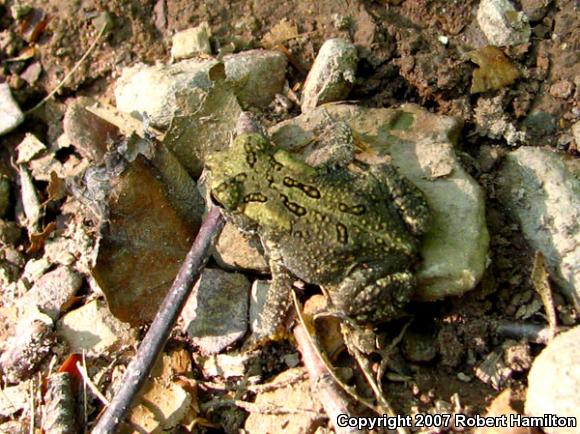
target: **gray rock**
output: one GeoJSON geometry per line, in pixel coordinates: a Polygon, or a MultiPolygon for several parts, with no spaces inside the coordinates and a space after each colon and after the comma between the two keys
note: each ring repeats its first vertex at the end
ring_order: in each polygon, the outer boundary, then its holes
{"type": "Polygon", "coordinates": [[[178,60],[189,58],[199,54],[211,54],[211,46],[210,41],[211,31],[207,22],[204,22],[196,27],[186,29],[176,33],[172,36],[171,58],[178,60]]]}
{"type": "Polygon", "coordinates": [[[17,164],[23,163],[27,163],[41,153],[47,149],[45,144],[40,141],[37,137],[30,133],[26,133],[24,138],[17,147],[18,156],[16,162],[17,164]]]}
{"type": "Polygon", "coordinates": [[[260,367],[261,363],[260,359],[259,352],[244,352],[240,354],[236,353],[232,354],[215,354],[208,357],[203,360],[201,367],[204,377],[217,377],[228,380],[234,378],[248,378],[248,376],[258,375],[261,371],[260,367]]]}
{"type": "Polygon", "coordinates": [[[195,59],[180,62],[167,66],[149,66],[142,64],[123,69],[122,74],[115,84],[116,107],[120,110],[140,118],[145,112],[154,126],[163,127],[168,125],[177,109],[177,94],[186,90],[196,89],[198,97],[198,105],[202,102],[204,96],[212,84],[208,74],[211,67],[217,64],[218,60],[199,60],[195,59]]]}
{"type": "MultiPolygon", "coordinates": [[[[125,69],[115,86],[115,94],[117,109],[141,118],[144,112],[155,127],[166,128],[176,114],[192,114],[199,108],[210,89],[214,84],[209,76],[210,70],[220,62],[214,59],[189,59],[171,65],[149,66],[141,64],[125,69]],[[178,112],[184,108],[178,106],[179,95],[186,92],[188,97],[186,113],[178,112]]],[[[287,60],[281,52],[262,50],[253,50],[225,56],[223,60],[227,81],[233,88],[242,106],[266,107],[273,100],[275,95],[282,92],[285,79],[287,60]]]]}
{"type": "Polygon", "coordinates": [[[0,83],[0,136],[5,134],[13,130],[23,122],[25,117],[17,103],[13,98],[8,83],[0,83]]]}
{"type": "Polygon", "coordinates": [[[43,275],[21,299],[20,304],[25,308],[32,306],[36,306],[40,311],[46,314],[54,320],[58,319],[62,312],[62,308],[68,304],[72,298],[81,287],[83,280],[79,274],[69,267],[65,266],[60,266],[54,270],[43,275]]]}
{"type": "MultiPolygon", "coordinates": [[[[9,245],[14,245],[22,235],[22,229],[14,222],[7,220],[0,220],[0,244],[9,245]]],[[[1,187],[1,180],[0,185],[1,187]]]]}
{"type": "Polygon", "coordinates": [[[270,282],[262,280],[255,280],[252,285],[251,289],[250,306],[249,314],[250,326],[253,336],[260,337],[267,335],[267,327],[264,327],[260,318],[261,312],[263,311],[265,304],[267,295],[270,288],[270,282]]]}
{"type": "Polygon", "coordinates": [[[414,331],[408,331],[404,336],[403,341],[402,350],[406,359],[412,362],[429,362],[435,358],[437,354],[437,347],[435,338],[425,333],[421,333],[414,331]]]}
{"type": "Polygon", "coordinates": [[[523,12],[524,12],[531,22],[536,22],[541,20],[546,14],[549,6],[552,0],[520,0],[523,12]]]}
{"type": "Polygon", "coordinates": [[[322,104],[342,100],[346,98],[355,80],[358,60],[356,47],[348,41],[336,38],[327,40],[322,46],[306,79],[302,96],[301,108],[304,113],[309,111],[322,104]]]}
{"type": "MultiPolygon", "coordinates": [[[[535,360],[528,376],[528,387],[525,408],[526,415],[539,417],[549,414],[554,414],[560,417],[574,417],[576,421],[580,420],[580,367],[578,363],[580,359],[580,327],[578,326],[559,335],[551,341],[535,360]]],[[[542,427],[547,434],[573,434],[578,432],[578,427],[542,427]]]]}
{"type": "Polygon", "coordinates": [[[279,51],[259,50],[252,50],[224,56],[223,60],[225,67],[227,81],[231,83],[241,105],[245,108],[253,106],[265,108],[274,100],[276,94],[283,93],[287,63],[287,57],[279,51]]]}
{"type": "Polygon", "coordinates": [[[531,139],[537,141],[539,141],[546,136],[554,134],[556,130],[556,118],[553,114],[542,111],[535,111],[526,116],[526,117],[522,123],[531,139]]]}
{"type": "Polygon", "coordinates": [[[533,249],[541,251],[545,256],[551,275],[575,304],[580,307],[580,182],[578,178],[579,169],[577,163],[574,169],[572,160],[568,166],[560,155],[541,148],[531,147],[522,147],[507,155],[498,178],[498,196],[508,211],[519,221],[524,235],[533,249]]]}
{"type": "Polygon", "coordinates": [[[477,20],[480,27],[486,36],[491,45],[502,46],[507,46],[528,43],[531,33],[531,29],[526,15],[522,12],[518,12],[508,0],[481,0],[477,13],[477,20]]]}
{"type": "Polygon", "coordinates": [[[220,266],[220,267],[231,270],[238,270],[253,271],[261,273],[266,273],[270,270],[264,255],[264,251],[258,238],[257,237],[243,234],[235,225],[227,222],[215,243],[213,257],[220,266]]]}
{"type": "Polygon", "coordinates": [[[201,352],[205,354],[214,354],[221,351],[243,336],[247,330],[248,312],[248,297],[250,284],[246,277],[241,274],[224,272],[218,269],[205,269],[201,275],[183,309],[181,316],[184,330],[196,345],[200,347],[201,352]]]}
{"type": "Polygon", "coordinates": [[[126,324],[114,318],[103,300],[94,300],[81,307],[66,314],[57,324],[57,335],[68,343],[70,352],[80,352],[85,351],[90,354],[97,355],[106,351],[113,351],[125,345],[132,345],[136,343],[136,330],[132,329],[126,324]]]}
{"type": "Polygon", "coordinates": [[[486,267],[489,237],[485,222],[484,198],[480,187],[461,166],[453,148],[459,134],[461,124],[453,118],[434,115],[414,105],[405,105],[398,109],[371,109],[339,104],[320,107],[294,119],[280,123],[270,130],[274,142],[283,147],[300,150],[305,160],[317,149],[320,133],[326,130],[331,123],[344,122],[362,139],[369,150],[356,156],[372,164],[391,160],[396,167],[425,193],[432,212],[432,219],[429,230],[424,237],[421,253],[424,260],[417,273],[418,283],[416,298],[425,301],[438,299],[450,295],[460,295],[476,286],[486,267]]]}
{"type": "Polygon", "coordinates": [[[55,343],[55,339],[52,320],[46,315],[32,309],[29,309],[23,316],[19,318],[16,333],[7,341],[5,350],[0,357],[0,369],[9,382],[15,383],[31,377],[38,369],[41,364],[51,352],[55,343]]]}

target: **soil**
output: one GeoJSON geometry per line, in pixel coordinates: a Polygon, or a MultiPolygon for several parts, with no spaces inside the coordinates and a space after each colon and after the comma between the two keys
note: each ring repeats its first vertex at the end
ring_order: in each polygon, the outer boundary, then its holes
{"type": "MultiPolygon", "coordinates": [[[[481,45],[483,37],[475,19],[477,1],[419,0],[388,1],[322,0],[259,1],[119,0],[31,0],[24,2],[0,0],[0,81],[7,81],[24,112],[34,106],[60,82],[93,43],[104,21],[111,21],[104,38],[45,108],[29,118],[14,133],[1,137],[2,171],[12,180],[17,179],[9,161],[15,157],[15,147],[27,132],[33,132],[45,143],[54,143],[62,131],[62,118],[67,100],[86,95],[114,105],[112,87],[122,68],[140,62],[150,64],[168,62],[172,36],[175,32],[207,21],[212,32],[213,52],[224,53],[260,47],[261,38],[284,18],[297,25],[300,36],[286,43],[291,62],[288,72],[290,89],[301,83],[322,43],[328,38],[343,37],[353,40],[361,54],[357,82],[349,97],[364,106],[387,107],[413,101],[436,113],[457,116],[465,122],[460,143],[464,165],[486,191],[487,220],[491,238],[490,265],[480,285],[464,297],[411,307],[419,320],[413,326],[429,334],[439,356],[428,362],[410,362],[399,352],[392,358],[401,365],[399,381],[385,382],[385,393],[398,413],[425,412],[459,405],[462,412],[482,414],[501,389],[510,388],[523,400],[526,383],[526,371],[513,370],[495,387],[474,377],[474,369],[494,350],[503,355],[507,338],[497,333],[499,323],[523,318],[522,312],[539,300],[530,278],[533,255],[517,226],[494,197],[494,179],[501,155],[517,146],[501,135],[489,135],[478,121],[475,111],[482,99],[495,97],[500,110],[518,130],[528,131],[529,145],[547,146],[572,157],[579,156],[569,129],[578,117],[580,19],[575,0],[552,0],[541,17],[533,22],[530,43],[502,50],[522,72],[519,80],[511,86],[478,94],[470,94],[471,75],[477,67],[466,54],[481,45]],[[39,78],[29,83],[20,76],[35,61],[43,67],[39,78]],[[25,18],[15,17],[16,3],[34,8],[25,18]],[[29,49],[34,49],[33,57],[13,61],[29,49]],[[467,375],[467,380],[458,377],[458,372],[467,375]]],[[[279,359],[293,349],[283,347],[265,351],[264,380],[284,369],[279,359]]],[[[564,325],[575,321],[563,298],[556,292],[556,306],[564,325]]],[[[532,312],[527,321],[538,324],[546,323],[540,312],[532,312]]],[[[535,356],[544,346],[530,343],[529,350],[535,356]]],[[[218,433],[224,427],[208,429],[218,433]]],[[[213,398],[202,394],[201,401],[213,398]]],[[[288,116],[299,113],[295,108],[288,116]]]]}

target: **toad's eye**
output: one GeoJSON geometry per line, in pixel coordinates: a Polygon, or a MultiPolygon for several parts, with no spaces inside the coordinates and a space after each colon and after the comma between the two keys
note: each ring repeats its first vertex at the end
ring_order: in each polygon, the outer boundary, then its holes
{"type": "Polygon", "coordinates": [[[242,187],[241,183],[234,179],[230,179],[223,182],[213,189],[211,193],[213,199],[217,204],[230,211],[236,210],[240,204],[241,200],[242,187]]]}

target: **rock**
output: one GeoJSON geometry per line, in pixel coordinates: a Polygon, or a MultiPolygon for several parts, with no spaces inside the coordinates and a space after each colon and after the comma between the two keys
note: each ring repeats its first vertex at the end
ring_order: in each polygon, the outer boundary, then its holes
{"type": "Polygon", "coordinates": [[[535,142],[541,142],[544,137],[554,134],[556,130],[556,119],[553,114],[543,111],[535,111],[526,116],[526,117],[522,123],[531,140],[535,142]]]}
{"type": "MultiPolygon", "coordinates": [[[[17,243],[22,234],[22,230],[15,222],[7,220],[0,220],[0,243],[4,245],[13,245],[17,243]]],[[[0,187],[2,184],[2,178],[0,178],[0,187]]],[[[1,192],[1,186],[0,189],[1,192]]]]}
{"type": "MultiPolygon", "coordinates": [[[[174,117],[170,127],[165,136],[163,142],[185,168],[190,175],[196,178],[202,173],[205,159],[208,154],[222,149],[228,145],[234,133],[237,120],[242,110],[236,96],[229,85],[224,82],[225,76],[218,78],[213,87],[206,95],[201,105],[196,102],[197,96],[194,88],[184,100],[186,106],[198,107],[193,115],[187,114],[174,117]]],[[[220,65],[214,67],[219,70],[220,65]]]]}
{"type": "Polygon", "coordinates": [[[75,434],[80,432],[77,420],[76,407],[76,403],[73,383],[73,379],[67,371],[50,375],[46,380],[46,391],[43,395],[42,416],[41,423],[43,431],[47,434],[75,434]]]}
{"type": "Polygon", "coordinates": [[[245,430],[250,433],[293,434],[314,432],[318,426],[322,424],[326,418],[320,403],[311,392],[307,378],[290,382],[289,378],[295,378],[303,373],[303,368],[293,368],[282,373],[269,383],[273,387],[258,393],[254,403],[259,408],[282,408],[291,412],[282,412],[278,414],[266,414],[255,412],[250,413],[245,423],[245,430]],[[276,386],[277,382],[281,385],[276,386]]]}
{"type": "Polygon", "coordinates": [[[580,184],[578,177],[578,166],[567,165],[561,156],[545,149],[534,147],[522,147],[507,155],[498,178],[498,196],[508,211],[520,224],[524,235],[534,250],[540,250],[545,257],[551,276],[578,308],[580,304],[580,274],[577,267],[580,262],[580,184]]]}
{"type": "Polygon", "coordinates": [[[20,183],[20,196],[25,218],[25,224],[29,233],[34,233],[39,231],[39,221],[44,214],[44,210],[41,205],[39,197],[30,172],[25,165],[22,164],[18,166],[20,183]]]}
{"type": "Polygon", "coordinates": [[[520,342],[508,340],[503,344],[504,352],[504,361],[511,370],[518,372],[529,370],[532,365],[532,357],[529,343],[525,342],[520,342]]]}
{"type": "Polygon", "coordinates": [[[505,139],[508,145],[513,146],[526,141],[526,133],[522,131],[518,131],[516,125],[510,119],[502,105],[502,95],[492,97],[480,97],[474,110],[474,122],[476,125],[476,130],[478,134],[494,139],[505,139]]]}
{"type": "Polygon", "coordinates": [[[566,80],[559,80],[550,86],[549,92],[553,97],[558,98],[565,99],[572,95],[573,89],[573,85],[570,81],[566,80]]]}
{"type": "Polygon", "coordinates": [[[305,113],[322,104],[346,99],[355,80],[358,59],[356,47],[348,41],[336,38],[327,40],[322,46],[306,79],[302,95],[301,110],[305,113]]]}
{"type": "Polygon", "coordinates": [[[34,306],[54,320],[57,320],[61,314],[63,308],[69,305],[72,298],[80,288],[83,282],[82,278],[79,274],[69,267],[65,266],[61,266],[56,269],[43,275],[21,299],[18,303],[25,309],[34,306]]]}
{"type": "Polygon", "coordinates": [[[123,69],[121,77],[117,80],[114,90],[117,108],[140,119],[144,113],[155,127],[165,127],[169,124],[177,109],[177,94],[186,90],[196,89],[198,96],[198,105],[202,102],[204,94],[208,91],[212,83],[209,77],[209,70],[219,62],[215,60],[199,60],[195,59],[180,62],[167,66],[162,65],[150,66],[139,64],[123,69]]]}
{"type": "Polygon", "coordinates": [[[176,33],[172,38],[171,57],[176,60],[179,60],[189,58],[199,54],[211,54],[211,46],[210,41],[211,31],[207,22],[204,22],[196,27],[186,29],[176,33]]]}
{"type": "Polygon", "coordinates": [[[127,419],[132,429],[123,430],[126,432],[145,432],[155,434],[159,434],[170,431],[177,426],[188,416],[194,416],[192,408],[192,396],[178,383],[165,380],[161,380],[157,381],[153,380],[146,387],[141,396],[141,398],[131,410],[127,419]]]}
{"type": "Polygon", "coordinates": [[[542,20],[546,14],[549,6],[552,0],[520,0],[521,6],[523,11],[531,22],[536,22],[542,20]]]}
{"type": "Polygon", "coordinates": [[[258,375],[261,371],[261,363],[258,353],[252,352],[245,352],[241,354],[218,354],[212,355],[203,361],[201,367],[204,377],[218,377],[225,380],[230,380],[234,378],[247,378],[251,376],[258,375]]]}
{"type": "Polygon", "coordinates": [[[27,67],[19,76],[24,80],[30,85],[34,85],[40,76],[42,72],[42,64],[39,62],[34,62],[27,67]]]}
{"type": "MultiPolygon", "coordinates": [[[[527,415],[539,417],[550,414],[562,417],[574,417],[576,421],[580,420],[580,381],[580,366],[578,362],[580,358],[580,326],[576,327],[555,337],[534,361],[528,376],[528,386],[525,409],[527,415]]],[[[577,427],[546,427],[542,429],[549,434],[573,434],[579,432],[577,427]]]]}
{"type": "Polygon", "coordinates": [[[260,338],[268,333],[264,333],[266,329],[259,318],[264,308],[268,292],[270,289],[270,281],[256,280],[252,284],[251,291],[249,315],[250,327],[253,335],[260,338]]]}
{"type": "Polygon", "coordinates": [[[201,275],[183,309],[181,316],[183,323],[183,329],[204,354],[216,354],[239,339],[246,333],[248,317],[248,296],[250,284],[246,277],[237,273],[230,273],[217,269],[210,269],[206,268],[201,275]]]}
{"type": "Polygon", "coordinates": [[[41,153],[47,149],[45,144],[40,141],[37,137],[30,133],[26,133],[24,138],[17,147],[18,156],[16,162],[19,164],[23,163],[27,163],[41,153]]]}
{"type": "MultiPolygon", "coordinates": [[[[30,383],[24,381],[14,386],[3,387],[0,394],[0,416],[3,420],[16,413],[24,409],[28,409],[30,401],[30,383]]],[[[19,431],[15,430],[11,426],[8,430],[5,423],[0,426],[0,432],[3,433],[10,434],[19,433],[19,431]]],[[[23,433],[30,433],[29,429],[25,429],[23,433]]]]}
{"type": "Polygon", "coordinates": [[[29,311],[27,315],[22,316],[19,321],[15,335],[8,340],[5,350],[0,357],[0,369],[9,382],[16,383],[24,379],[28,379],[36,372],[40,365],[48,355],[52,353],[52,348],[55,343],[52,320],[48,316],[44,315],[37,311],[33,312],[29,311]]]}
{"type": "MultiPolygon", "coordinates": [[[[220,62],[213,59],[204,60],[192,59],[182,61],[171,65],[151,66],[140,64],[123,70],[122,74],[115,84],[115,95],[117,108],[139,118],[145,113],[154,127],[166,128],[176,114],[192,114],[199,108],[208,92],[214,85],[210,77],[210,70],[220,62]],[[179,112],[179,94],[184,92],[188,94],[187,113],[179,112]]],[[[277,93],[282,93],[285,80],[287,58],[278,51],[252,50],[225,56],[223,60],[227,80],[232,86],[243,106],[267,107],[277,93]]]]}
{"type": "Polygon", "coordinates": [[[459,295],[475,287],[484,272],[487,260],[489,237],[485,222],[484,197],[480,187],[461,166],[453,148],[459,134],[461,125],[455,118],[434,115],[414,105],[405,105],[398,109],[369,109],[355,106],[338,104],[324,106],[273,127],[270,132],[275,143],[284,148],[301,150],[304,159],[317,150],[320,134],[328,128],[331,122],[346,122],[357,137],[362,137],[369,152],[356,155],[371,164],[391,160],[400,171],[424,192],[432,212],[430,227],[423,239],[421,254],[424,260],[417,273],[418,284],[416,299],[425,301],[438,299],[450,295],[459,295]]]}
{"type": "Polygon", "coordinates": [[[255,106],[265,109],[274,99],[276,94],[283,93],[286,73],[287,59],[285,55],[278,51],[258,50],[251,50],[224,56],[223,60],[225,67],[227,81],[231,83],[241,106],[245,108],[255,106]]]}
{"type": "Polygon", "coordinates": [[[437,355],[437,350],[435,338],[427,334],[414,331],[408,331],[404,336],[403,341],[402,350],[406,359],[412,362],[428,362],[434,359],[437,355]]]}
{"type": "Polygon", "coordinates": [[[9,85],[6,83],[0,83],[0,136],[5,134],[13,130],[23,122],[25,117],[18,105],[12,96],[9,85]]]}
{"type": "Polygon", "coordinates": [[[214,246],[214,250],[213,257],[220,266],[225,269],[251,271],[262,273],[266,273],[270,270],[264,255],[264,252],[258,237],[243,234],[234,224],[226,223],[214,246]]]}
{"type": "Polygon", "coordinates": [[[68,343],[70,352],[80,352],[85,351],[93,355],[97,355],[106,351],[114,351],[122,346],[136,344],[136,333],[126,324],[121,322],[112,316],[105,302],[101,300],[93,300],[85,305],[68,313],[57,322],[57,333],[59,337],[68,343]]]}
{"type": "Polygon", "coordinates": [[[486,36],[491,45],[500,46],[507,46],[528,43],[531,33],[531,29],[526,15],[522,12],[518,12],[508,0],[481,0],[477,13],[477,20],[480,27],[486,36]]]}
{"type": "MultiPolygon", "coordinates": [[[[7,213],[10,208],[11,204],[10,199],[10,182],[8,178],[0,175],[0,217],[4,217],[7,213]]],[[[1,234],[0,237],[1,239],[1,234]]]]}

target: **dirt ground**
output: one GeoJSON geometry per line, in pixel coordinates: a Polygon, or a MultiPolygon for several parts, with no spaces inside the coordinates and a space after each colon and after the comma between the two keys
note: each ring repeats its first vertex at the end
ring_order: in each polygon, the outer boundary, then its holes
{"type": "MultiPolygon", "coordinates": [[[[262,37],[284,18],[297,26],[300,36],[285,43],[290,59],[288,78],[290,89],[302,82],[324,40],[342,36],[356,43],[360,57],[357,81],[349,97],[367,107],[389,107],[412,101],[438,114],[457,116],[465,123],[460,138],[462,162],[486,193],[487,222],[490,233],[490,264],[479,286],[463,297],[410,306],[416,318],[411,330],[427,336],[439,355],[428,363],[407,363],[401,351],[392,358],[398,377],[385,383],[385,392],[397,413],[408,414],[413,410],[430,411],[447,407],[481,415],[501,389],[511,388],[517,400],[524,398],[528,366],[505,365],[508,372],[497,386],[474,377],[474,369],[492,352],[502,353],[515,345],[497,332],[499,323],[521,319],[537,324],[545,324],[536,292],[530,277],[534,255],[516,223],[509,218],[495,196],[494,187],[498,158],[522,144],[550,147],[575,159],[579,154],[569,129],[580,118],[579,91],[580,16],[575,0],[513,2],[519,7],[547,3],[531,23],[531,42],[502,50],[522,74],[513,85],[481,93],[470,92],[475,65],[467,54],[480,46],[483,36],[474,17],[478,1],[433,0],[365,1],[345,0],[239,1],[139,0],[31,0],[24,2],[0,0],[0,81],[6,81],[23,111],[31,108],[58,85],[93,42],[104,19],[110,19],[110,29],[88,60],[82,63],[52,101],[24,122],[16,131],[1,138],[1,171],[14,181],[16,177],[11,161],[16,153],[15,147],[29,131],[46,143],[53,143],[62,132],[62,120],[67,100],[86,95],[114,105],[113,85],[122,68],[140,61],[149,64],[169,62],[172,34],[207,20],[211,29],[214,53],[260,48],[262,37]],[[526,141],[513,141],[505,134],[492,134],[481,119],[478,103],[482,98],[493,98],[499,110],[517,129],[528,133],[526,141]],[[38,78],[29,82],[21,78],[24,70],[38,61],[43,69],[38,78]],[[16,5],[34,8],[23,19],[15,16],[16,5]]],[[[267,350],[270,361],[264,364],[265,379],[281,372],[283,364],[275,360],[288,349],[284,345],[267,350]]],[[[572,325],[577,319],[561,294],[555,293],[555,303],[561,324],[572,325]]],[[[535,357],[544,346],[528,342],[521,351],[535,357]]],[[[196,428],[200,432],[220,432],[224,427],[196,428]]],[[[299,115],[299,108],[293,107],[287,117],[299,115]]],[[[207,415],[214,422],[225,416],[207,415]]],[[[213,399],[201,392],[200,401],[213,399]]],[[[36,183],[41,192],[47,183],[36,183]]],[[[5,293],[1,304],[9,304],[5,293]]],[[[178,338],[172,345],[181,346],[178,338]]]]}

